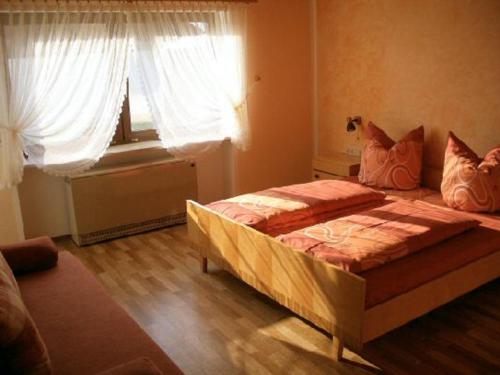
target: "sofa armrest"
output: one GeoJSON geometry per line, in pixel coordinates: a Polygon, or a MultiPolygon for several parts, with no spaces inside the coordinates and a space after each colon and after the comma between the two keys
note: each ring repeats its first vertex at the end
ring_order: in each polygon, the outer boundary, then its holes
{"type": "Polygon", "coordinates": [[[56,266],[58,259],[58,251],[55,244],[47,235],[43,237],[36,238],[10,245],[0,246],[0,250],[12,270],[16,274],[20,274],[29,272],[45,270],[56,266]]]}
{"type": "Polygon", "coordinates": [[[147,358],[139,358],[119,365],[99,373],[96,375],[161,375],[163,374],[151,360],[147,358]]]}

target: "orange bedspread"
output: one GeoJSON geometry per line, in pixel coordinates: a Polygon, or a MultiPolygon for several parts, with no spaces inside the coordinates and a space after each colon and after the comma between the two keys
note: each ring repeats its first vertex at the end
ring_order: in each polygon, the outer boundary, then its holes
{"type": "Polygon", "coordinates": [[[360,209],[381,204],[385,197],[384,193],[349,181],[331,180],[324,180],[301,184],[269,189],[251,194],[246,194],[209,204],[207,207],[243,224],[249,225],[255,229],[270,235],[275,236],[350,213],[355,209],[360,209]]]}
{"type": "MultiPolygon", "coordinates": [[[[500,250],[500,214],[472,214],[465,214],[470,218],[480,222],[479,226],[440,243],[408,256],[393,261],[376,268],[358,274],[366,280],[366,307],[369,308],[409,291],[423,284],[436,279],[470,263],[492,254],[500,250]]],[[[441,194],[435,193],[424,198],[424,200],[438,205],[444,205],[441,198],[441,194]]]]}
{"type": "Polygon", "coordinates": [[[306,252],[320,259],[336,265],[346,270],[357,273],[371,269],[418,251],[461,233],[478,225],[478,221],[474,220],[460,212],[420,201],[396,200],[384,205],[299,230],[277,237],[284,243],[298,250],[306,252]]]}

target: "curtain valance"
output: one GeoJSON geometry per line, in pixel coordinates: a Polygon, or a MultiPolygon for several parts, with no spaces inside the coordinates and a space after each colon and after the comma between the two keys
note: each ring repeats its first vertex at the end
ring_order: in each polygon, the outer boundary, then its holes
{"type": "Polygon", "coordinates": [[[83,12],[159,12],[194,11],[193,7],[202,8],[209,10],[213,10],[222,9],[228,6],[236,6],[251,3],[256,3],[258,0],[207,0],[203,1],[195,0],[180,1],[170,0],[108,0],[103,1],[99,0],[9,0],[0,2],[0,12],[72,12],[80,13],[83,12]]]}

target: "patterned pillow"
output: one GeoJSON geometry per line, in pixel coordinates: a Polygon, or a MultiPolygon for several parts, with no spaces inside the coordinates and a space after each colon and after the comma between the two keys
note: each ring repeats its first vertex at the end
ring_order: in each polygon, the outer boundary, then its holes
{"type": "Polygon", "coordinates": [[[366,136],[366,140],[362,155],[359,177],[360,182],[367,185],[383,188],[389,188],[401,190],[409,190],[417,188],[420,184],[422,163],[424,136],[424,131],[423,126],[418,127],[410,132],[402,139],[396,143],[381,129],[370,122],[367,127],[366,136]]]}
{"type": "Polygon", "coordinates": [[[443,176],[441,187],[443,199],[449,207],[465,211],[478,212],[492,212],[500,210],[500,146],[496,147],[487,154],[483,160],[462,141],[450,131],[445,156],[443,176]]]}
{"type": "Polygon", "coordinates": [[[17,283],[9,267],[4,258],[0,252],[0,373],[17,374],[43,375],[51,373],[50,363],[46,348],[31,317],[28,312],[21,298],[17,283]]]}

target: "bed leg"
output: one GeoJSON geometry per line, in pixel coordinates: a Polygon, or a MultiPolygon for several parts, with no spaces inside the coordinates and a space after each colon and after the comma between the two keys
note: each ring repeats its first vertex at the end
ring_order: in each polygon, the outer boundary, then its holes
{"type": "Polygon", "coordinates": [[[339,361],[343,358],[342,357],[344,347],[341,341],[335,336],[333,336],[333,357],[335,361],[339,361]]]}
{"type": "Polygon", "coordinates": [[[202,257],[204,256],[200,257],[200,268],[202,273],[207,273],[208,271],[208,261],[207,257],[202,257]]]}

